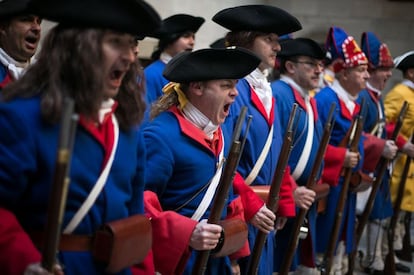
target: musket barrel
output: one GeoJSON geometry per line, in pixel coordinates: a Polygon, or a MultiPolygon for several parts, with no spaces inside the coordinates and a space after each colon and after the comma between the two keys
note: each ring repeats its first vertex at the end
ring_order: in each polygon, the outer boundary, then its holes
{"type": "Polygon", "coordinates": [[[74,102],[72,99],[66,98],[63,105],[63,110],[61,120],[57,155],[51,191],[49,198],[49,202],[46,223],[45,234],[44,232],[45,240],[42,250],[42,267],[52,273],[56,262],[56,256],[60,240],[61,228],[63,219],[70,179],[69,174],[72,150],[73,148],[78,117],[74,112],[74,102]]]}

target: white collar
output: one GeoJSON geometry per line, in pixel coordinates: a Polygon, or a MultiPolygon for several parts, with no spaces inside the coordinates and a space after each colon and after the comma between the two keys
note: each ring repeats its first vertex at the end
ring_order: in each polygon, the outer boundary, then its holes
{"type": "Polygon", "coordinates": [[[411,80],[407,79],[404,79],[402,82],[402,84],[411,88],[412,89],[414,89],[414,84],[411,80]]]}
{"type": "Polygon", "coordinates": [[[168,64],[169,62],[173,57],[167,53],[166,52],[162,52],[160,55],[160,59],[163,63],[168,64]]]}
{"type": "Polygon", "coordinates": [[[378,89],[374,87],[367,81],[366,84],[368,89],[375,92],[377,95],[377,96],[381,96],[381,92],[382,94],[381,90],[378,89]]]}
{"type": "Polygon", "coordinates": [[[19,62],[17,61],[6,53],[1,47],[0,49],[0,63],[7,67],[8,70],[11,74],[14,80],[16,80],[21,76],[23,72],[29,65],[29,61],[25,62],[19,62]]]}
{"type": "Polygon", "coordinates": [[[353,113],[355,106],[355,100],[356,100],[358,96],[353,96],[348,93],[342,86],[339,82],[339,81],[335,79],[331,87],[341,100],[344,101],[345,104],[350,113],[353,114],[353,113]]]}
{"type": "Polygon", "coordinates": [[[214,124],[199,110],[192,104],[188,102],[183,109],[183,113],[187,120],[194,124],[194,125],[200,129],[211,139],[213,138],[213,133],[217,130],[219,126],[214,124]]]}
{"type": "Polygon", "coordinates": [[[267,70],[263,71],[262,71],[258,68],[257,68],[244,78],[248,81],[248,82],[253,88],[257,96],[258,96],[264,107],[268,116],[270,115],[270,113],[272,106],[272,100],[273,96],[271,86],[269,81],[268,81],[266,76],[267,70]]]}
{"type": "Polygon", "coordinates": [[[99,118],[99,122],[101,125],[105,117],[105,115],[111,112],[112,112],[112,108],[115,103],[115,100],[111,98],[109,98],[101,103],[101,107],[99,111],[99,115],[98,120],[99,118]]]}
{"type": "Polygon", "coordinates": [[[281,80],[292,86],[293,86],[293,88],[299,92],[303,99],[304,98],[305,100],[309,99],[309,91],[307,91],[297,84],[290,76],[286,75],[281,75],[280,81],[281,80]]]}

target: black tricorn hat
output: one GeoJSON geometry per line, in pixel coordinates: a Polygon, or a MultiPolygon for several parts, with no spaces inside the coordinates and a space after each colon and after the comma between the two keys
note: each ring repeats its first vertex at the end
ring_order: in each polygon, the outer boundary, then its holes
{"type": "Polygon", "coordinates": [[[281,47],[281,51],[278,52],[278,56],[284,58],[284,57],[301,56],[306,56],[321,60],[325,58],[326,54],[323,48],[315,41],[311,39],[307,38],[298,38],[294,39],[287,39],[280,42],[281,47]]]}
{"type": "Polygon", "coordinates": [[[395,67],[403,72],[407,70],[407,69],[414,68],[414,51],[409,51],[400,56],[396,57],[394,60],[395,67]]]}
{"type": "Polygon", "coordinates": [[[154,32],[153,37],[161,39],[172,36],[172,35],[181,34],[190,31],[196,33],[205,21],[205,19],[201,17],[198,17],[186,14],[176,14],[171,16],[164,19],[161,24],[160,28],[154,32]]]}
{"type": "Polygon", "coordinates": [[[109,29],[141,36],[151,33],[161,24],[161,19],[157,12],[149,4],[142,0],[51,0],[33,0],[30,5],[32,10],[38,15],[47,19],[69,27],[92,28],[96,28],[109,29]]]}
{"type": "Polygon", "coordinates": [[[30,0],[4,0],[0,1],[0,19],[2,18],[6,18],[21,14],[30,13],[31,13],[29,9],[28,8],[28,4],[30,0]]]}
{"type": "Polygon", "coordinates": [[[167,64],[163,72],[164,77],[170,81],[181,83],[186,83],[196,81],[203,81],[221,79],[239,79],[245,76],[255,69],[260,64],[260,60],[255,54],[248,50],[234,47],[218,49],[203,49],[191,52],[184,52],[177,55],[167,64]]]}
{"type": "Polygon", "coordinates": [[[212,20],[218,24],[232,31],[257,31],[267,33],[275,33],[278,35],[283,35],[300,30],[302,27],[298,19],[286,11],[274,6],[264,5],[247,5],[243,6],[239,6],[222,10],[213,16],[212,20]]]}

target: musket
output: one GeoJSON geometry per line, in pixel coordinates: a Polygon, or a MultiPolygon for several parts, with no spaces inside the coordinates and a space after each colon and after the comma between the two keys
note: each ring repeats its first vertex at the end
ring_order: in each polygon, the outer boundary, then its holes
{"type": "Polygon", "coordinates": [[[66,205],[67,195],[70,180],[69,175],[72,151],[73,150],[76,128],[78,119],[78,115],[74,114],[74,103],[73,99],[65,98],[63,104],[63,109],[61,119],[57,153],[50,195],[46,220],[46,226],[44,234],[44,240],[42,252],[42,259],[41,266],[52,274],[56,263],[56,257],[60,240],[62,222],[66,205]]]}
{"type": "MultiPolygon", "coordinates": [[[[293,129],[294,124],[298,105],[295,103],[290,114],[286,132],[284,138],[281,152],[277,163],[275,172],[271,183],[268,197],[266,205],[268,209],[276,213],[278,205],[280,188],[287,165],[292,148],[294,127],[293,129]]],[[[247,274],[258,274],[258,266],[261,255],[267,236],[267,234],[259,230],[255,240],[253,251],[249,259],[248,270],[247,274]]]]}
{"type": "MultiPolygon", "coordinates": [[[[313,186],[317,184],[319,178],[319,174],[320,170],[327,147],[329,142],[335,119],[333,115],[335,110],[336,105],[332,102],[330,109],[327,120],[324,126],[323,134],[321,138],[316,157],[315,158],[310,175],[307,180],[306,187],[311,190],[313,186]]],[[[305,209],[300,209],[298,213],[295,218],[286,253],[279,271],[279,275],[286,275],[289,273],[290,267],[294,257],[297,246],[299,241],[300,229],[304,222],[306,215],[308,211],[305,209]]]]}
{"type": "MultiPolygon", "coordinates": [[[[343,211],[346,201],[348,193],[350,181],[352,176],[353,169],[349,167],[344,169],[344,178],[340,192],[335,212],[335,217],[328,244],[327,249],[325,252],[321,266],[321,275],[330,274],[331,268],[332,268],[333,258],[339,234],[340,227],[343,216],[343,211]]],[[[352,152],[358,152],[358,146],[363,130],[364,117],[365,105],[365,101],[363,98],[361,104],[361,109],[357,117],[353,121],[351,128],[351,133],[348,140],[349,150],[352,152]]]]}
{"type": "Polygon", "coordinates": [[[405,232],[402,243],[403,243],[402,249],[400,251],[398,258],[404,261],[411,262],[412,262],[412,256],[411,237],[411,229],[410,231],[411,223],[411,212],[406,212],[404,216],[404,224],[405,232]]]}
{"type": "MultiPolygon", "coordinates": [[[[247,108],[245,105],[241,110],[233,132],[232,142],[220,181],[215,193],[210,213],[207,222],[211,224],[218,224],[220,220],[222,212],[228,199],[229,191],[232,185],[233,181],[238,165],[242,151],[242,145],[244,142],[240,140],[241,131],[247,112],[247,108]]],[[[204,250],[202,251],[197,251],[197,255],[192,272],[193,275],[201,275],[205,274],[207,268],[207,264],[211,251],[212,250],[204,250]]],[[[244,139],[248,136],[246,131],[244,139]]]]}
{"type": "MultiPolygon", "coordinates": [[[[388,253],[386,256],[385,261],[384,274],[395,275],[396,271],[394,255],[394,244],[395,228],[397,224],[401,207],[401,203],[403,198],[405,187],[406,182],[409,172],[412,160],[412,158],[407,155],[407,156],[402,173],[398,187],[397,196],[395,202],[394,201],[393,214],[387,231],[388,243],[388,253]]],[[[414,131],[410,141],[410,142],[414,144],[414,131]]]]}
{"type": "MultiPolygon", "coordinates": [[[[390,162],[390,160],[383,157],[382,156],[376,170],[377,171],[375,179],[369,196],[366,205],[362,214],[358,220],[357,226],[355,232],[355,237],[352,251],[349,256],[348,274],[352,275],[354,270],[355,265],[355,261],[359,243],[363,232],[365,227],[368,222],[370,213],[371,213],[374,205],[376,195],[381,185],[382,180],[386,172],[390,162]]],[[[391,140],[396,141],[397,137],[398,136],[408,109],[408,102],[404,101],[391,137],[391,140]]]]}

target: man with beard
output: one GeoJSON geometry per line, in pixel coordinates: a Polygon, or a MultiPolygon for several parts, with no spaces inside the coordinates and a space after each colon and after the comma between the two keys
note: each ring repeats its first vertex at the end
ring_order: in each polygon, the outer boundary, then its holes
{"type": "MultiPolygon", "coordinates": [[[[298,104],[299,112],[297,119],[298,126],[293,139],[294,144],[289,160],[289,165],[292,171],[292,176],[299,186],[305,186],[311,174],[318,152],[324,127],[318,117],[315,100],[310,95],[310,91],[317,87],[320,75],[323,71],[323,60],[325,56],[325,52],[316,41],[306,38],[286,39],[280,43],[283,50],[279,53],[281,78],[272,83],[273,94],[276,100],[277,111],[281,121],[283,132],[287,127],[289,116],[294,104],[298,104]]],[[[317,208],[314,202],[315,194],[309,188],[306,198],[306,206],[309,210],[307,216],[307,224],[309,228],[309,234],[300,244],[297,255],[297,260],[291,268],[295,270],[298,263],[300,265],[296,272],[300,271],[304,274],[309,274],[316,271],[315,266],[315,240],[316,236],[315,227],[317,208]]],[[[289,219],[285,227],[277,232],[276,239],[277,249],[275,253],[275,271],[279,271],[280,266],[284,258],[293,225],[293,219],[289,219]]],[[[335,179],[339,176],[340,168],[340,162],[333,146],[329,146],[326,156],[331,158],[325,169],[330,171],[324,175],[332,174],[337,176],[324,177],[324,181],[335,185],[335,179]]],[[[322,176],[322,167],[321,166],[317,176],[319,182],[322,176]]]]}

